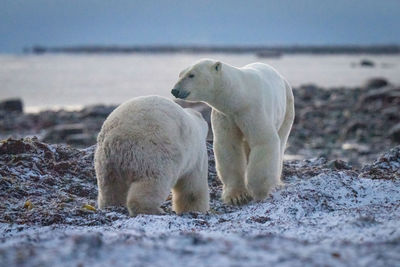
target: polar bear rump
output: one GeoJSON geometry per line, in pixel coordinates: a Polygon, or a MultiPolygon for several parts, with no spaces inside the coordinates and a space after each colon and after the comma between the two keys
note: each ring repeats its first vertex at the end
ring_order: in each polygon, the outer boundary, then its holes
{"type": "Polygon", "coordinates": [[[99,190],[98,197],[98,205],[100,209],[110,206],[126,206],[131,216],[138,214],[159,214],[164,213],[160,207],[172,190],[172,198],[173,210],[178,213],[193,211],[206,212],[209,208],[209,197],[207,179],[208,162],[206,146],[206,139],[208,128],[207,124],[198,112],[190,109],[184,109],[170,100],[156,96],[135,98],[121,105],[111,113],[104,123],[98,136],[95,157],[95,168],[99,190]]]}

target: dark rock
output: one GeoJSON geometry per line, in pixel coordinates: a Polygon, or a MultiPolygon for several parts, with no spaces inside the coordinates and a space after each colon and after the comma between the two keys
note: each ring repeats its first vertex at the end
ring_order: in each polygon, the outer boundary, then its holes
{"type": "Polygon", "coordinates": [[[295,90],[295,100],[296,98],[296,97],[300,97],[305,101],[314,99],[318,94],[318,92],[319,88],[315,85],[311,84],[307,85],[304,85],[299,88],[300,89],[295,90]]]}
{"type": "Polygon", "coordinates": [[[25,153],[32,150],[32,146],[31,145],[26,143],[21,140],[15,140],[10,138],[10,139],[3,141],[0,144],[0,154],[6,154],[13,155],[25,153]]]}
{"type": "Polygon", "coordinates": [[[77,123],[73,124],[68,124],[58,125],[49,129],[47,133],[43,139],[46,142],[61,142],[65,143],[68,136],[73,135],[79,134],[83,134],[85,130],[85,125],[81,123],[77,123]]]}
{"type": "Polygon", "coordinates": [[[367,59],[364,59],[360,61],[360,66],[365,67],[374,67],[375,65],[376,64],[372,61],[367,59]]]}
{"type": "Polygon", "coordinates": [[[66,138],[66,143],[71,145],[82,146],[88,146],[92,145],[96,143],[96,138],[92,135],[86,133],[82,133],[80,134],[76,134],[68,135],[66,138]]]}
{"type": "Polygon", "coordinates": [[[21,99],[8,99],[0,102],[0,110],[2,110],[8,112],[14,112],[23,113],[23,103],[21,99]]]}
{"type": "Polygon", "coordinates": [[[335,170],[351,170],[352,168],[347,162],[340,160],[332,160],[327,163],[327,165],[328,167],[335,170]]]}
{"type": "Polygon", "coordinates": [[[91,106],[84,108],[81,112],[81,118],[94,117],[96,117],[107,118],[110,113],[117,107],[115,106],[96,105],[92,106],[91,106]]]}
{"type": "Polygon", "coordinates": [[[394,106],[391,106],[387,107],[382,110],[382,114],[389,120],[393,120],[400,121],[400,116],[399,107],[394,106]]]}
{"type": "Polygon", "coordinates": [[[271,218],[270,218],[266,216],[254,216],[246,220],[247,223],[257,222],[258,223],[263,224],[269,221],[271,221],[271,218]]]}
{"type": "Polygon", "coordinates": [[[345,129],[346,134],[349,134],[358,130],[359,129],[363,129],[367,128],[367,126],[366,122],[358,121],[352,121],[354,122],[350,122],[350,123],[345,129]]]}
{"type": "Polygon", "coordinates": [[[377,89],[371,90],[365,94],[360,98],[360,101],[359,105],[363,105],[361,104],[367,103],[378,100],[384,101],[386,103],[400,102],[400,88],[395,88],[388,86],[389,87],[385,87],[377,89]]]}
{"type": "Polygon", "coordinates": [[[397,143],[400,143],[400,123],[399,123],[395,125],[389,130],[389,135],[391,139],[397,143]]]}
{"type": "Polygon", "coordinates": [[[381,78],[377,77],[379,78],[373,78],[368,80],[365,85],[366,88],[378,88],[383,87],[389,85],[389,83],[385,78],[381,78]]]}
{"type": "Polygon", "coordinates": [[[392,180],[395,179],[400,179],[400,146],[396,146],[389,151],[383,154],[376,160],[372,164],[368,164],[363,167],[359,176],[361,178],[384,179],[392,180]]]}
{"type": "Polygon", "coordinates": [[[56,163],[53,165],[53,169],[60,174],[64,174],[71,170],[72,165],[71,164],[69,161],[64,161],[56,163]]]}

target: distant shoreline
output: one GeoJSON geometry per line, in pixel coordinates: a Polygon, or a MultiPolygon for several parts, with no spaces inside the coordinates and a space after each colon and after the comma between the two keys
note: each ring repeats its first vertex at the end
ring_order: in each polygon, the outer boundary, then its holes
{"type": "Polygon", "coordinates": [[[49,47],[37,45],[32,47],[23,49],[24,53],[42,54],[49,53],[70,53],[74,54],[78,53],[89,54],[118,54],[141,53],[230,53],[234,54],[251,53],[255,53],[262,57],[277,56],[284,54],[371,54],[400,54],[400,45],[326,45],[314,46],[310,45],[276,46],[203,46],[191,45],[185,46],[163,45],[117,46],[88,45],[53,47],[49,47]]]}

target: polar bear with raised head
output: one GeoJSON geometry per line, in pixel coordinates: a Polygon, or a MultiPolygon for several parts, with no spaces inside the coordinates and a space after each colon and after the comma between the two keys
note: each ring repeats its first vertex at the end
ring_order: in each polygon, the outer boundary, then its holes
{"type": "Polygon", "coordinates": [[[253,198],[258,201],[264,200],[273,187],[280,183],[285,146],[294,120],[294,100],[292,90],[287,81],[275,70],[271,66],[261,63],[253,63],[239,68],[217,61],[209,59],[203,59],[181,72],[178,80],[171,92],[175,97],[190,101],[204,101],[212,107],[211,121],[214,135],[214,149],[217,173],[223,184],[223,191],[222,198],[224,202],[238,205],[247,203],[253,198]]]}
{"type": "Polygon", "coordinates": [[[191,109],[183,109],[179,105],[168,99],[156,96],[135,98],[121,105],[110,114],[104,123],[97,139],[97,148],[95,154],[95,168],[99,190],[98,197],[98,205],[100,209],[109,206],[127,206],[131,216],[141,213],[146,214],[158,214],[163,213],[159,206],[166,200],[172,188],[172,196],[173,210],[179,213],[194,211],[206,212],[209,208],[208,175],[208,159],[206,145],[208,126],[199,112],[191,109]]]}

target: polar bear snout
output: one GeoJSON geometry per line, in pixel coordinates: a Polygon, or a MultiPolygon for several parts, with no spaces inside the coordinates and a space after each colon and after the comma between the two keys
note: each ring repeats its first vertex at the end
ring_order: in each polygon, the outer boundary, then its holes
{"type": "Polygon", "coordinates": [[[186,97],[189,96],[190,92],[180,89],[175,88],[171,90],[171,93],[174,97],[182,99],[188,98],[186,97]]]}
{"type": "Polygon", "coordinates": [[[177,89],[173,89],[172,88],[171,93],[174,97],[178,98],[180,91],[177,89]]]}

